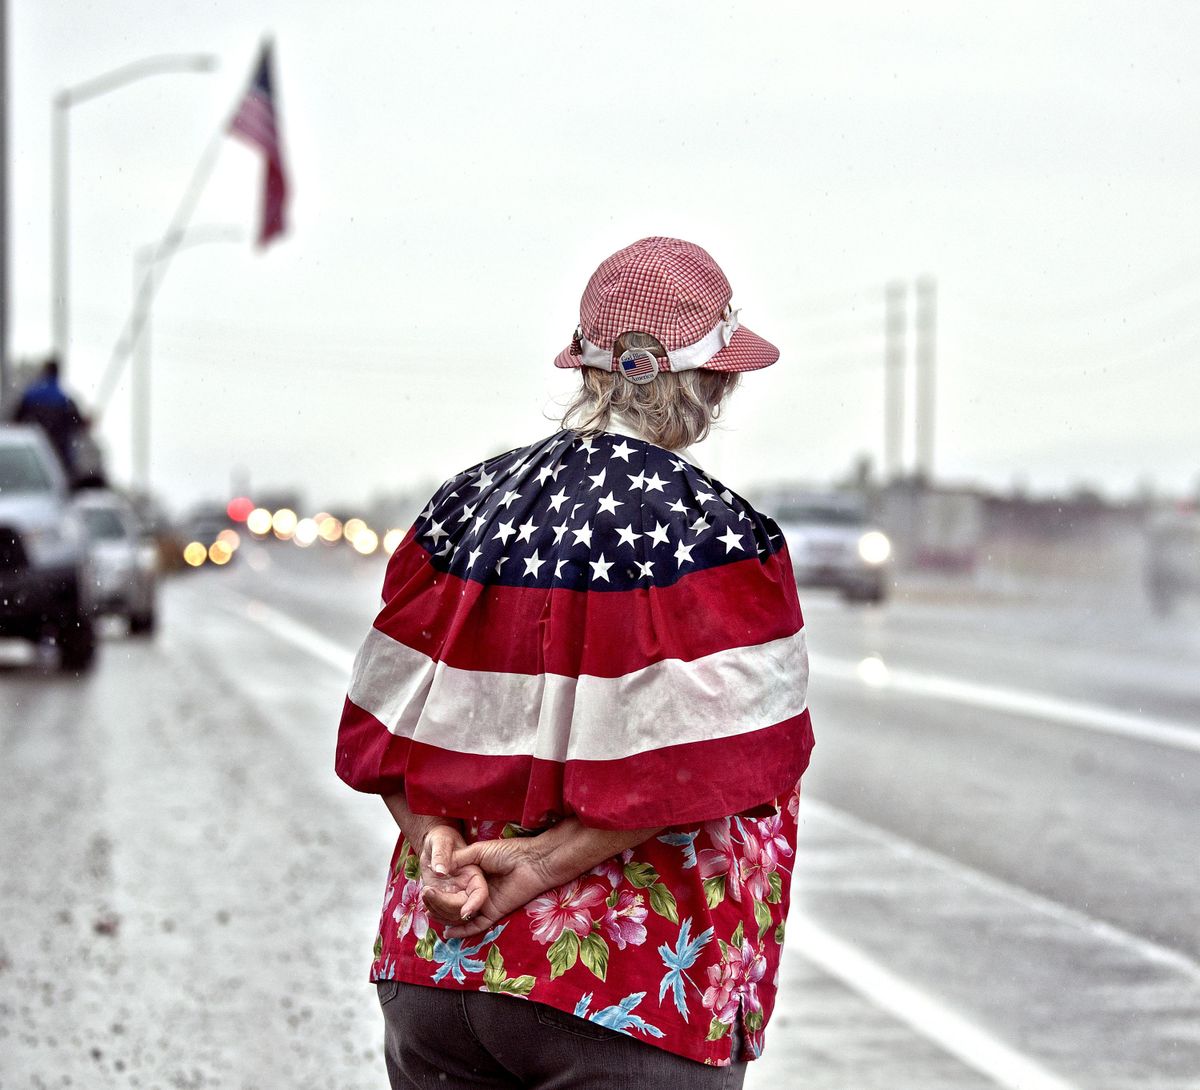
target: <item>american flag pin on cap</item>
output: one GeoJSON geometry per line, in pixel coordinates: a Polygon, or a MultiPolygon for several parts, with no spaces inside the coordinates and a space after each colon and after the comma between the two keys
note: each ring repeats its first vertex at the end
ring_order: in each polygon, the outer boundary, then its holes
{"type": "Polygon", "coordinates": [[[631,349],[626,351],[620,356],[618,364],[621,374],[629,381],[638,385],[646,384],[655,380],[658,372],[658,359],[646,349],[631,349]]]}

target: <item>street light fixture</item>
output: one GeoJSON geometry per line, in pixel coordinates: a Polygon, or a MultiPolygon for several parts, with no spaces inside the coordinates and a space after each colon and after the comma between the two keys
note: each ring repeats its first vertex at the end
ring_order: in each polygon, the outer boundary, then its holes
{"type": "Polygon", "coordinates": [[[134,309],[134,328],[139,331],[134,347],[131,394],[131,414],[132,482],[136,491],[148,495],[150,491],[150,338],[151,332],[150,311],[157,287],[155,269],[159,262],[168,260],[181,250],[204,244],[241,242],[244,237],[242,230],[234,225],[202,225],[186,231],[173,234],[160,241],[143,244],[134,251],[133,271],[134,309]]]}
{"type": "Polygon", "coordinates": [[[69,142],[68,111],[72,107],[141,79],[162,74],[212,71],[217,65],[216,57],[204,54],[153,56],[128,64],[70,88],[62,89],[52,98],[52,253],[51,258],[52,334],[53,346],[64,372],[69,348],[69,194],[68,163],[69,142]]]}

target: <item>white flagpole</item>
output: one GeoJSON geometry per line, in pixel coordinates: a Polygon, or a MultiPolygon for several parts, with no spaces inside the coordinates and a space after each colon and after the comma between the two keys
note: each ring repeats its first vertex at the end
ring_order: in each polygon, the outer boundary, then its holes
{"type": "MultiPolygon", "coordinates": [[[[229,131],[229,126],[246,94],[244,88],[209,141],[193,172],[192,176],[171,220],[148,263],[135,302],[111,354],[97,391],[94,414],[99,418],[116,388],[117,383],[147,320],[154,297],[164,281],[170,261],[182,242],[193,213],[212,172],[229,131]]],[[[261,52],[261,46],[250,75],[257,71],[257,59],[261,52]]]]}

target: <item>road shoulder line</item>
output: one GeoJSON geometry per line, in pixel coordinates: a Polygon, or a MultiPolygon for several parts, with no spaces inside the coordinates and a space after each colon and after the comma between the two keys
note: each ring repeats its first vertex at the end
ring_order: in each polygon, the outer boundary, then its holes
{"type": "Polygon", "coordinates": [[[239,612],[249,620],[281,640],[288,643],[345,676],[348,683],[355,656],[340,645],[304,623],[267,605],[260,600],[232,590],[226,590],[230,597],[237,599],[240,606],[239,612]]]}
{"type": "Polygon", "coordinates": [[[860,661],[812,655],[810,661],[814,674],[842,681],[855,681],[868,688],[920,696],[1034,718],[1039,718],[1098,733],[1114,735],[1200,754],[1200,732],[1184,723],[1153,716],[1119,711],[1101,705],[1055,697],[1030,691],[977,683],[929,673],[888,667],[879,659],[871,658],[860,661]]]}
{"type": "Polygon", "coordinates": [[[829,804],[805,795],[801,805],[816,816],[851,833],[872,841],[900,857],[926,865],[964,884],[988,894],[1017,902],[1022,908],[1065,924],[1186,977],[1193,983],[1200,984],[1200,963],[1185,954],[1022,887],[976,869],[888,831],[829,804]]]}

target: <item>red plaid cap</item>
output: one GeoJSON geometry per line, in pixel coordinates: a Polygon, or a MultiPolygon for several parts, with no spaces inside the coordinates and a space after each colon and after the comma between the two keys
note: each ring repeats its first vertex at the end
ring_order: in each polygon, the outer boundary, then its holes
{"type": "Polygon", "coordinates": [[[779,360],[779,349],[737,323],[736,313],[729,308],[732,292],[724,273],[705,249],[683,240],[649,236],[606,258],[589,280],[581,301],[579,326],[571,343],[554,360],[556,367],[607,366],[614,371],[618,365],[610,356],[615,339],[624,332],[639,331],[655,336],[668,352],[667,371],[698,367],[721,371],[748,371],[765,367],[779,360]]]}

